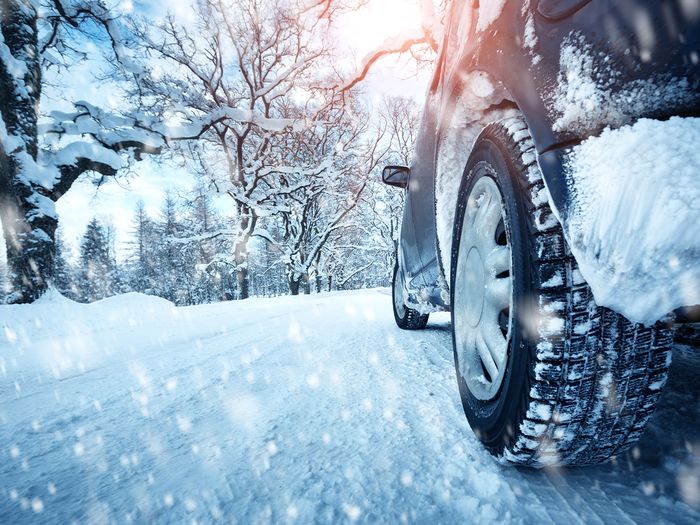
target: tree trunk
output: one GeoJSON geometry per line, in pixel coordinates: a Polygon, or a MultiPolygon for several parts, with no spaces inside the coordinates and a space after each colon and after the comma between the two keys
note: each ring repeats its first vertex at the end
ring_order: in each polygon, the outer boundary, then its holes
{"type": "Polygon", "coordinates": [[[299,295],[300,282],[301,281],[292,277],[288,280],[290,295],[295,296],[299,295]]]}
{"type": "Polygon", "coordinates": [[[308,273],[304,273],[302,277],[303,288],[305,296],[306,295],[310,295],[311,291],[311,285],[309,275],[308,273]]]}
{"type": "Polygon", "coordinates": [[[250,295],[250,282],[248,266],[247,238],[237,241],[234,251],[234,255],[236,267],[235,271],[238,290],[238,299],[247,299],[250,295]]]}
{"type": "Polygon", "coordinates": [[[249,298],[250,294],[249,285],[249,273],[247,267],[239,267],[236,271],[236,277],[238,292],[238,299],[245,299],[249,298]]]}
{"type": "Polygon", "coordinates": [[[320,293],[322,289],[322,277],[319,270],[320,264],[321,252],[319,251],[316,256],[315,263],[315,289],[316,293],[320,293]]]}
{"type": "Polygon", "coordinates": [[[38,111],[41,94],[41,79],[35,10],[27,0],[0,0],[1,31],[8,49],[18,64],[26,64],[26,69],[21,75],[9,68],[7,63],[0,61],[0,112],[8,137],[4,144],[12,143],[12,151],[6,151],[0,144],[0,211],[7,252],[11,289],[10,302],[25,303],[34,301],[44,293],[53,277],[54,244],[57,221],[53,199],[47,190],[31,180],[35,174],[38,147],[37,132],[38,111]]]}
{"type": "Polygon", "coordinates": [[[31,215],[31,207],[22,205],[20,197],[14,199],[1,188],[0,193],[0,220],[2,224],[5,241],[11,290],[9,303],[30,303],[41,297],[53,280],[56,221],[56,217],[44,217],[31,222],[26,218],[31,215]]]}

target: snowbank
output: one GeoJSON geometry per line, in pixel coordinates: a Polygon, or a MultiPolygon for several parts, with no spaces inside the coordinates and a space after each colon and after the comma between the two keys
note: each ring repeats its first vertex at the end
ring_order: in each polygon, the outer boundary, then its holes
{"type": "Polygon", "coordinates": [[[141,346],[152,347],[167,343],[170,337],[177,337],[188,328],[188,324],[180,322],[181,329],[176,330],[181,315],[174,305],[164,299],[133,293],[113,297],[91,304],[82,304],[69,300],[55,290],[51,290],[33,305],[0,305],[0,349],[7,345],[0,357],[0,367],[4,375],[15,369],[25,371],[47,372],[53,377],[58,378],[95,368],[107,362],[124,359],[141,346]]]}
{"type": "Polygon", "coordinates": [[[643,119],[633,125],[606,131],[574,148],[567,162],[568,182],[574,193],[567,217],[563,218],[565,233],[583,275],[590,285],[598,303],[621,313],[633,321],[651,324],[677,307],[700,303],[700,182],[698,178],[700,167],[700,118],[676,118],[665,122],[643,119]]]}
{"type": "MultiPolygon", "coordinates": [[[[253,298],[242,301],[179,308],[164,299],[138,293],[129,293],[112,297],[90,304],[75,303],[52,289],[35,303],[27,305],[0,305],[0,379],[16,378],[34,375],[59,379],[84,373],[106,365],[128,362],[167,353],[176,342],[194,341],[231,334],[232,318],[239,323],[250,323],[262,331],[267,320],[277,318],[279,308],[308,308],[322,297],[333,294],[318,294],[306,297],[253,298]]],[[[354,293],[345,293],[351,298],[354,293]]]]}

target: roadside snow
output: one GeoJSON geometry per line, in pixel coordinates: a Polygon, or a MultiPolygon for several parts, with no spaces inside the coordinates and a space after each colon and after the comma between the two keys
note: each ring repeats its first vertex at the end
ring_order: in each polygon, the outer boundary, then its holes
{"type": "Polygon", "coordinates": [[[110,362],[121,362],[137,354],[137,348],[165,345],[172,338],[184,337],[190,332],[198,333],[196,327],[181,319],[181,311],[164,299],[133,293],[112,297],[89,305],[76,303],[52,290],[33,305],[11,306],[0,306],[0,349],[3,343],[9,343],[11,349],[6,349],[0,355],[0,369],[6,375],[15,369],[48,376],[56,380],[78,373],[83,373],[110,362]],[[147,330],[143,328],[167,326],[164,330],[147,330]]]}
{"type": "MultiPolygon", "coordinates": [[[[646,444],[656,451],[600,468],[535,472],[502,467],[485,452],[467,426],[457,392],[447,315],[432,316],[428,330],[410,334],[395,327],[388,290],[365,291],[250,300],[177,309],[165,300],[131,293],[83,306],[53,294],[34,305],[0,307],[0,523],[376,523],[554,523],[651,522],[697,523],[700,518],[695,457],[698,407],[690,401],[696,390],[679,397],[687,414],[680,422],[666,411],[661,439],[646,444]],[[682,455],[667,460],[657,445],[672,442],[682,455]]],[[[697,389],[697,381],[682,384],[697,389]]]]}
{"type": "Polygon", "coordinates": [[[618,311],[633,321],[651,324],[679,306],[700,304],[700,185],[697,180],[700,169],[700,118],[675,118],[665,122],[643,119],[633,125],[614,130],[606,129],[600,137],[595,137],[574,148],[567,165],[568,182],[573,191],[572,202],[564,219],[564,230],[582,273],[592,289],[598,304],[618,311]]]}

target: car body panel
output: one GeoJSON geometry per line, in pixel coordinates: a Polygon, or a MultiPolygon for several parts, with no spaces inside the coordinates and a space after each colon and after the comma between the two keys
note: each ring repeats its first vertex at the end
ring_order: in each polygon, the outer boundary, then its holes
{"type": "Polygon", "coordinates": [[[569,147],[598,134],[606,127],[620,127],[644,117],[662,119],[675,115],[700,115],[700,0],[555,0],[507,1],[498,19],[483,31],[478,33],[473,1],[453,2],[448,15],[444,40],[426,102],[412,165],[401,237],[401,267],[406,273],[409,298],[422,297],[408,306],[423,308],[422,313],[450,308],[437,242],[435,183],[440,139],[470,72],[484,72],[505,93],[504,98],[521,112],[527,123],[539,157],[539,163],[557,215],[565,218],[569,196],[563,163],[569,147]],[[589,65],[592,78],[603,87],[591,111],[573,112],[573,119],[567,117],[568,108],[581,104],[585,111],[587,101],[576,99],[577,63],[589,65]],[[567,63],[567,53],[575,53],[567,63]]]}

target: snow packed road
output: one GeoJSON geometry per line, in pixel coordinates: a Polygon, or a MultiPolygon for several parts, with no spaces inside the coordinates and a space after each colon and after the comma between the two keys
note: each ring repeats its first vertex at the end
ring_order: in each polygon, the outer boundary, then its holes
{"type": "Polygon", "coordinates": [[[482,449],[464,419],[454,378],[448,315],[434,316],[424,333],[403,332],[394,325],[388,290],[365,291],[253,300],[176,309],[163,300],[130,294],[83,306],[53,295],[32,306],[0,306],[0,523],[213,523],[666,523],[699,523],[700,517],[700,343],[691,330],[676,346],[670,382],[651,427],[637,449],[613,463],[595,468],[539,471],[500,466],[482,449]]]}

